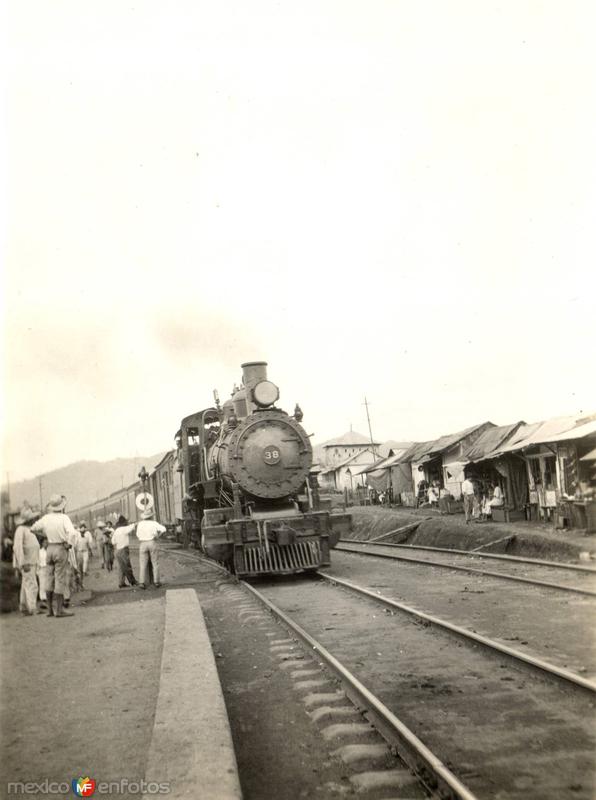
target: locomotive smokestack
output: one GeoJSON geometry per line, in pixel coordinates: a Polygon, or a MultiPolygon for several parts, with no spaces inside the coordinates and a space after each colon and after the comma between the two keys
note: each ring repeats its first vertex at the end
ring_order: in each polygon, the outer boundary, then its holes
{"type": "Polygon", "coordinates": [[[242,363],[241,367],[243,372],[243,381],[246,388],[250,390],[260,382],[267,380],[267,362],[260,361],[242,363]]]}

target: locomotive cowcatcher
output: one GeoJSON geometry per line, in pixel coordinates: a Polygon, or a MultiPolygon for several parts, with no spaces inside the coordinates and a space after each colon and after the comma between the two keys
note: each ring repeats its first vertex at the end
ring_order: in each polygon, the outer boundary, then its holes
{"type": "Polygon", "coordinates": [[[319,496],[316,476],[310,474],[312,463],[312,449],[309,437],[301,425],[302,411],[296,406],[293,417],[275,406],[280,393],[276,385],[267,379],[266,362],[250,362],[242,365],[242,384],[222,406],[215,392],[216,405],[184,418],[176,437],[178,469],[181,478],[183,530],[186,542],[200,542],[201,549],[210,557],[224,563],[239,576],[246,577],[268,574],[285,574],[313,570],[330,564],[330,549],[336,545],[341,532],[351,529],[351,516],[324,508],[319,496]]]}

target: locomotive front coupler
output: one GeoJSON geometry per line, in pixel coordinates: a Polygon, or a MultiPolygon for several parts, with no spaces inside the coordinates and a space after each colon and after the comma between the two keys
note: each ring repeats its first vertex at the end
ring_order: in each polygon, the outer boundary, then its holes
{"type": "Polygon", "coordinates": [[[282,521],[277,525],[267,525],[267,537],[270,542],[276,543],[280,546],[286,546],[295,544],[296,540],[296,532],[282,521]]]}

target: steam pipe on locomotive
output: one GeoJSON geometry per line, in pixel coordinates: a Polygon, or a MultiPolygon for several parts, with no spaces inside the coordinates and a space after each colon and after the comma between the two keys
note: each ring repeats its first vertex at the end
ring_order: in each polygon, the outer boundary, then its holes
{"type": "Polygon", "coordinates": [[[187,540],[200,540],[202,548],[210,557],[228,564],[240,575],[247,576],[268,573],[289,573],[314,569],[329,564],[329,550],[338,542],[340,532],[350,529],[351,517],[321,507],[316,479],[310,472],[312,465],[312,448],[309,437],[300,423],[304,415],[297,404],[292,417],[275,405],[279,397],[279,388],[267,378],[266,361],[243,363],[242,386],[234,388],[231,397],[221,406],[216,392],[214,406],[185,418],[177,435],[179,469],[183,474],[183,523],[187,540]]]}

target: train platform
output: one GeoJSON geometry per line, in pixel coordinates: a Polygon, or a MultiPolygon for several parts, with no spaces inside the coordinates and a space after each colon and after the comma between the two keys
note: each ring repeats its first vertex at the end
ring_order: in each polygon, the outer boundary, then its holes
{"type": "MultiPolygon", "coordinates": [[[[95,781],[100,795],[100,784],[117,784],[117,796],[141,798],[164,794],[171,798],[196,798],[198,787],[204,800],[241,798],[235,755],[216,664],[197,595],[187,575],[173,577],[169,563],[164,564],[163,588],[118,589],[116,573],[103,570],[94,558],[84,592],[73,595],[71,618],[25,617],[16,612],[3,614],[0,618],[2,684],[1,703],[4,723],[1,735],[0,797],[9,796],[8,783],[32,783],[55,792],[42,791],[36,796],[72,797],[71,780],[82,777],[95,781]]],[[[136,553],[130,554],[136,567],[136,553]]]]}

